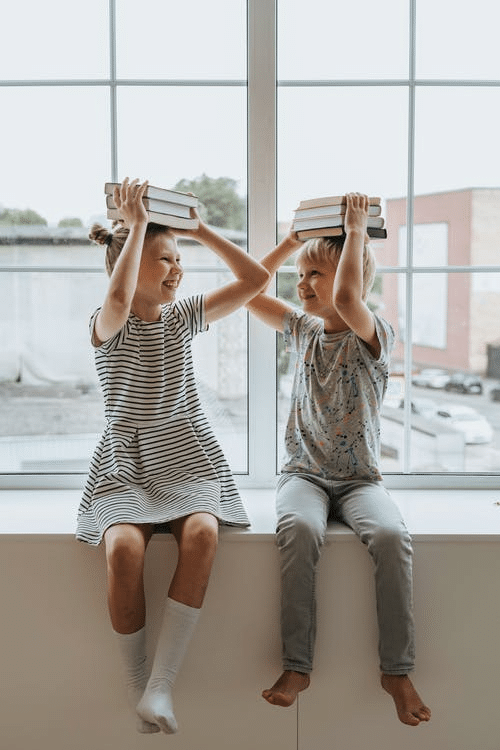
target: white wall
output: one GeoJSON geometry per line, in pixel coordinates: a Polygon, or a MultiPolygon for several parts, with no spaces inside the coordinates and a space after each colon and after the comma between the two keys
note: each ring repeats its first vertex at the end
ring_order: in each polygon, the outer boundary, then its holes
{"type": "MultiPolygon", "coordinates": [[[[414,750],[499,750],[500,618],[500,522],[493,492],[447,494],[449,520],[445,531],[441,504],[428,493],[417,509],[414,494],[395,493],[414,536],[418,667],[414,678],[417,687],[434,712],[431,723],[413,729],[398,722],[391,700],[379,687],[372,569],[366,550],[343,526],[332,529],[321,560],[318,585],[319,625],[316,665],[311,688],[301,695],[297,706],[287,709],[269,706],[259,695],[280,673],[277,556],[272,533],[272,492],[246,494],[254,524],[251,533],[224,530],[202,618],[176,686],[176,711],[181,731],[175,736],[140,736],[127,709],[117,655],[106,612],[103,551],[74,542],[69,527],[78,493],[58,491],[61,511],[51,524],[47,519],[49,492],[27,498],[24,492],[0,494],[0,527],[2,682],[0,706],[1,750],[99,750],[173,746],[179,750],[325,750],[358,750],[363,747],[414,750]],[[452,494],[456,495],[455,517],[450,514],[452,494]]],[[[150,609],[149,634],[155,636],[162,604],[175,561],[175,550],[171,538],[159,535],[150,545],[146,580],[150,609]]]]}

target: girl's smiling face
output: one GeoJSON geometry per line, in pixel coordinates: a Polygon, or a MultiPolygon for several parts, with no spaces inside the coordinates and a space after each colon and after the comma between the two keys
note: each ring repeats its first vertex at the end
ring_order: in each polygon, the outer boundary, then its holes
{"type": "Polygon", "coordinates": [[[150,237],[146,237],[142,253],[135,295],[135,299],[143,304],[154,306],[170,303],[175,300],[176,292],[183,275],[183,269],[181,265],[181,259],[175,238],[172,234],[164,233],[150,237]]]}

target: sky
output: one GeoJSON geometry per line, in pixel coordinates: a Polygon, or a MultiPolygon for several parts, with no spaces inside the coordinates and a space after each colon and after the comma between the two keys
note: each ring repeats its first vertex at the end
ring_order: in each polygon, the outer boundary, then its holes
{"type": "MultiPolygon", "coordinates": [[[[409,6],[402,0],[360,0],[355,4],[316,0],[278,0],[278,78],[283,81],[315,79],[401,81],[401,86],[279,87],[277,96],[278,220],[286,221],[301,199],[356,190],[389,198],[406,194],[408,179],[408,30],[409,6]]],[[[0,85],[1,127],[0,205],[11,208],[33,208],[54,224],[62,217],[77,216],[87,223],[103,212],[103,183],[110,178],[109,89],[105,86],[35,87],[0,85]]],[[[202,87],[118,87],[118,174],[148,178],[152,184],[170,187],[182,178],[227,176],[237,180],[240,194],[246,194],[247,115],[244,85],[202,87]]],[[[246,73],[246,3],[242,0],[192,0],[188,3],[168,3],[158,0],[117,0],[117,76],[122,79],[198,79],[244,81],[246,73]]],[[[497,144],[500,107],[500,87],[440,86],[418,85],[415,97],[415,190],[417,194],[475,187],[500,187],[500,151],[497,144]]],[[[0,75],[4,81],[56,79],[104,81],[109,73],[108,0],[86,0],[85,4],[48,0],[44,4],[29,0],[22,4],[8,4],[8,33],[0,51],[0,75]]],[[[416,0],[416,78],[427,84],[442,79],[471,81],[500,80],[500,59],[496,37],[500,12],[494,0],[480,0],[460,7],[450,0],[416,0]]]]}

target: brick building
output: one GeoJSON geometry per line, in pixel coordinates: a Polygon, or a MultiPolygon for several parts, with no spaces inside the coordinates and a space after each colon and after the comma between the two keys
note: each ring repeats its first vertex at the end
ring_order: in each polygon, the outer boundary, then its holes
{"type": "MultiPolygon", "coordinates": [[[[500,188],[469,188],[450,192],[416,196],[414,203],[414,225],[413,257],[414,279],[413,306],[413,363],[416,368],[429,366],[491,374],[487,355],[498,345],[500,332],[500,188]],[[499,273],[446,273],[446,266],[498,266],[499,273]],[[419,273],[419,269],[443,266],[443,273],[419,273]]],[[[385,266],[406,266],[406,198],[387,200],[386,211],[388,238],[377,250],[378,264],[385,266]]],[[[404,354],[405,308],[405,277],[401,274],[386,274],[383,278],[384,316],[390,320],[398,334],[392,361],[402,361],[404,354]]]]}

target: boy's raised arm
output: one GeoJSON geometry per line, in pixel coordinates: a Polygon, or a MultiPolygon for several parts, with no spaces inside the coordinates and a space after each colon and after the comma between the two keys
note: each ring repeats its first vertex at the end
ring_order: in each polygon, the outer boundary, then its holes
{"type": "Polygon", "coordinates": [[[353,193],[347,195],[347,207],[345,223],[346,237],[336,272],[333,290],[333,303],[338,313],[347,325],[365,342],[376,357],[380,355],[380,346],[376,332],[374,317],[363,298],[363,256],[366,233],[369,200],[367,196],[353,193]]]}
{"type": "MultiPolygon", "coordinates": [[[[263,322],[279,331],[283,331],[283,322],[285,314],[292,309],[290,306],[281,300],[268,294],[264,290],[246,304],[247,309],[263,322]]],[[[261,265],[270,273],[269,284],[283,263],[302,245],[302,241],[298,240],[295,232],[289,232],[280,243],[260,260],[261,265]]]]}

